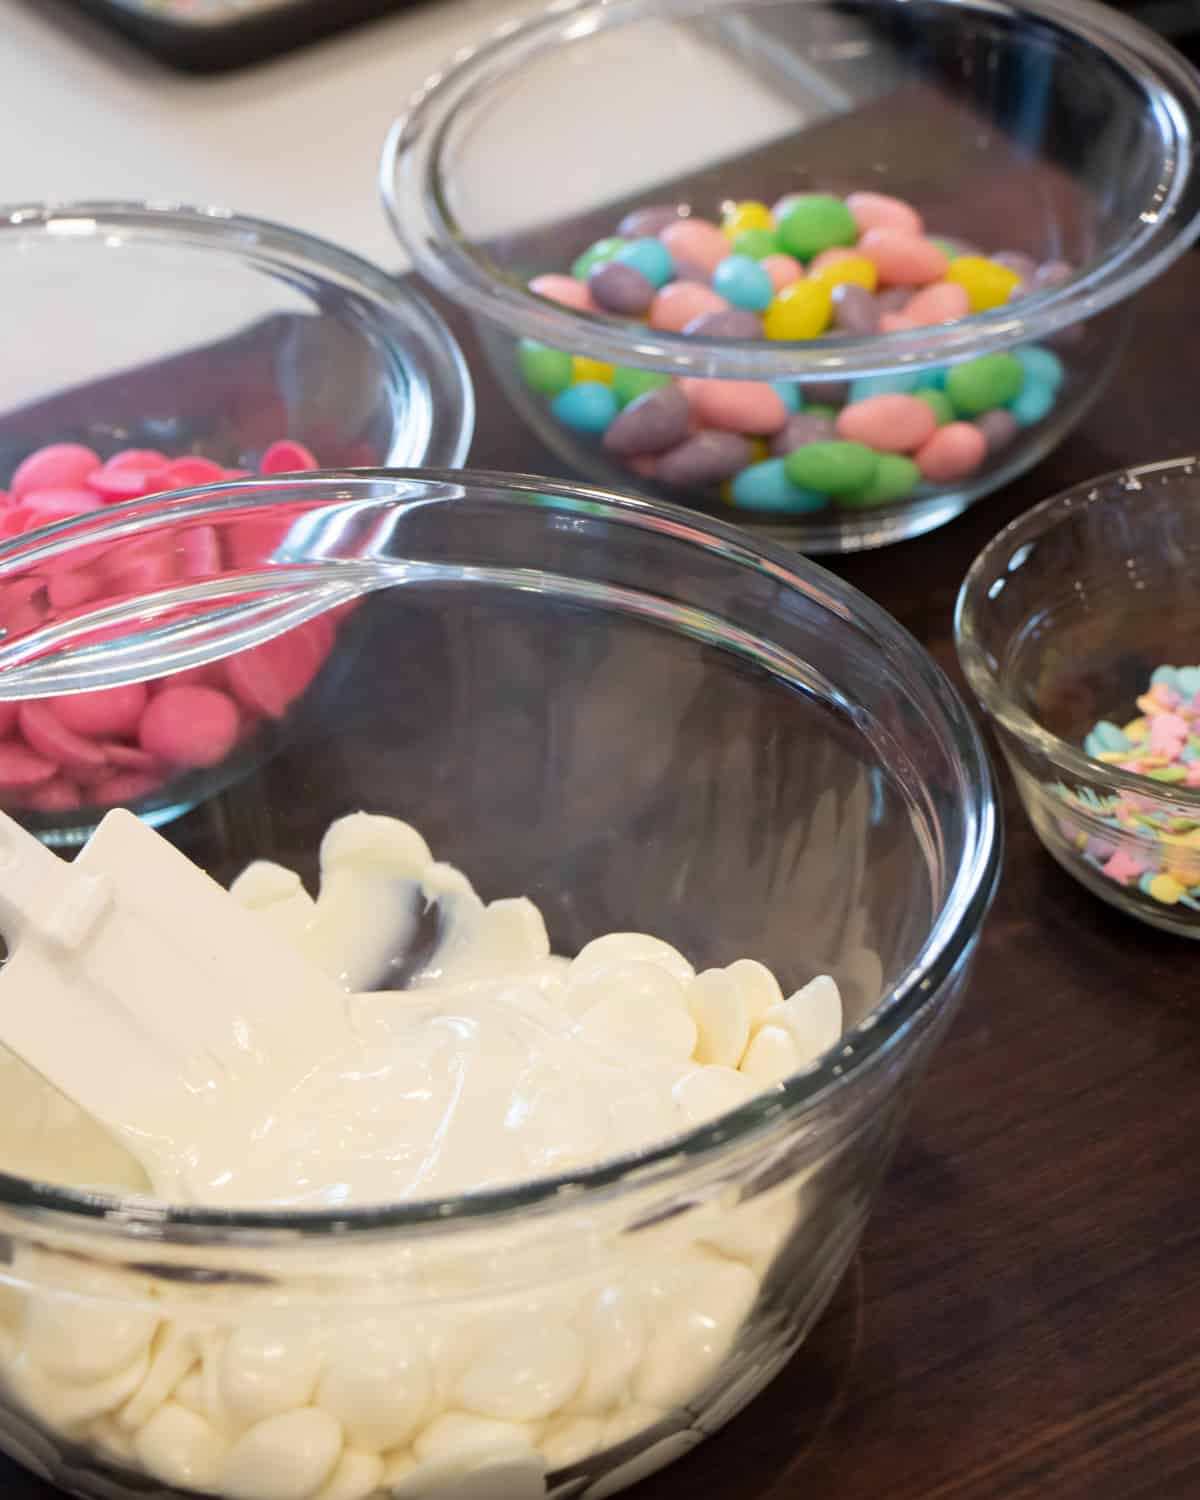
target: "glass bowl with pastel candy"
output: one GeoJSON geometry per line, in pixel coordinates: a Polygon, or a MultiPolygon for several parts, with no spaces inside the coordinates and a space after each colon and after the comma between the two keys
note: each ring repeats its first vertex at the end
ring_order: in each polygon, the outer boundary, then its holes
{"type": "MultiPolygon", "coordinates": [[[[3,612],[7,643],[134,593],[185,588],[234,568],[268,570],[289,525],[258,518],[242,527],[197,527],[165,537],[146,521],[146,502],[156,495],[307,470],[377,463],[460,463],[470,436],[473,406],[469,380],[453,338],[424,302],[351,254],[286,228],[217,212],[107,204],[11,208],[0,217],[6,320],[28,352],[0,377],[0,556],[4,557],[3,612]],[[90,519],[87,545],[50,528],[90,519]]],[[[51,840],[81,839],[107,806],[126,805],[161,823],[271,751],[333,652],[338,625],[332,616],[263,641],[220,669],[108,691],[91,691],[86,671],[68,693],[0,704],[0,805],[51,840]]]]}
{"type": "Polygon", "coordinates": [[[1036,0],[999,9],[985,0],[853,0],[581,0],[509,28],[437,76],[393,129],[383,155],[382,186],[395,229],[423,273],[469,309],[509,398],[544,441],[583,474],[718,513],[815,552],[878,546],[937,526],[1047,453],[1102,393],[1131,314],[1126,298],[1182,252],[1196,233],[1200,188],[1189,164],[1200,111],[1200,81],[1168,46],[1111,10],[1075,0],[1036,0]]]}
{"type": "MultiPolygon", "coordinates": [[[[304,735],[169,829],[172,842],[223,886],[287,957],[319,968],[302,996],[280,985],[277,1013],[313,1072],[263,1131],[227,1128],[228,1081],[216,1079],[217,1121],[163,1184],[117,1118],[112,1136],[0,1048],[0,1447],[74,1494],[101,1500],[532,1500],[617,1494],[711,1437],[794,1357],[849,1267],[926,1065],[962,999],[1000,866],[998,815],[988,758],[966,707],[926,652],[873,602],[797,555],[678,509],[550,481],[424,469],[293,476],[158,500],[160,528],[237,530],[283,503],[292,524],[269,585],[211,578],[187,602],[206,607],[207,634],[161,632],[144,598],[124,602],[95,654],[60,634],[15,676],[91,664],[120,689],[167,652],[219,667],[259,618],[259,604],[323,610],[356,589],[355,648],[304,735]]],[[[250,1054],[272,1017],[267,995],[238,1043],[250,1054]]],[[[172,1028],[163,1070],[184,1079],[172,1028]]]]}
{"type": "Polygon", "coordinates": [[[1200,937],[1200,461],[1188,458],[1129,469],[1075,487],[1033,509],[999,533],[974,562],[959,597],[957,626],[958,652],[968,680],[989,715],[1034,828],[1052,856],[1091,891],[1143,921],[1191,937],[1200,937]]]}

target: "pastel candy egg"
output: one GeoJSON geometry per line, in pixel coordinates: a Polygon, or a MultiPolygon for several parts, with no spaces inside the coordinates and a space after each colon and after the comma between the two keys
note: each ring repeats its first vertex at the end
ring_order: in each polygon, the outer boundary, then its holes
{"type": "Polygon", "coordinates": [[[758,228],[742,230],[732,241],[732,248],[735,253],[746,255],[758,261],[764,260],[781,252],[781,244],[778,234],[773,230],[758,228]]]}
{"type": "Polygon", "coordinates": [[[535,1322],[482,1347],[457,1384],[457,1403],[462,1409],[498,1420],[516,1422],[542,1420],[565,1405],[579,1388],[586,1371],[585,1348],[577,1334],[567,1327],[544,1326],[535,1322]]]}
{"type": "Polygon", "coordinates": [[[804,273],[802,264],[792,256],[782,253],[772,253],[760,260],[762,267],[769,275],[773,291],[777,292],[801,279],[804,273]]]}
{"type": "Polygon", "coordinates": [[[822,251],[837,246],[853,246],[858,232],[854,217],[842,199],[829,194],[804,194],[794,198],[777,224],[783,248],[801,260],[808,261],[822,251]]]}
{"type": "Polygon", "coordinates": [[[765,512],[800,513],[822,509],[828,504],[827,496],[797,485],[788,477],[784,457],[773,457],[745,467],[732,481],[731,499],[734,505],[743,509],[765,512]]]}
{"type": "Polygon", "coordinates": [[[1012,351],[1014,356],[1021,364],[1027,379],[1033,379],[1057,389],[1062,383],[1065,377],[1065,370],[1062,361],[1052,350],[1040,345],[1029,345],[1012,351]]]}
{"type": "Polygon", "coordinates": [[[614,263],[628,266],[638,271],[656,290],[664,285],[674,276],[674,267],[671,252],[659,238],[643,237],[623,245],[613,257],[614,263]]]}
{"type": "Polygon", "coordinates": [[[770,384],[764,382],[708,380],[689,380],[685,387],[686,395],[694,413],[702,426],[728,430],[749,435],[770,435],[780,430],[786,421],[788,413],[782,399],[770,384]]]}
{"type": "Polygon", "coordinates": [[[833,309],[832,291],[822,280],[806,278],[787,286],[777,293],[764,315],[763,326],[766,337],[773,340],[788,341],[808,340],[821,336],[829,325],[833,309]]]}
{"type": "Polygon", "coordinates": [[[853,216],[858,230],[862,233],[875,229],[887,229],[915,236],[921,236],[924,231],[923,221],[918,211],[905,201],[896,197],[869,191],[861,191],[848,194],[845,204],[853,216]]]}
{"type": "Polygon", "coordinates": [[[166,688],[151,701],[142,716],[138,730],[138,740],[143,749],[171,765],[189,768],[213,767],[226,757],[237,741],[240,718],[235,702],[226,694],[213,688],[182,686],[166,688]]]}
{"type": "Polygon", "coordinates": [[[615,366],[584,355],[575,355],[572,361],[573,383],[594,382],[606,385],[611,385],[615,372],[615,366]]]}
{"type": "Polygon", "coordinates": [[[937,425],[943,425],[955,419],[953,406],[942,389],[931,387],[922,387],[912,393],[914,397],[926,403],[932,412],[937,425]]]}
{"type": "Polygon", "coordinates": [[[585,281],[596,266],[603,264],[612,259],[616,252],[622,248],[626,242],[625,238],[618,236],[603,238],[595,243],[576,259],[571,268],[572,276],[581,281],[585,281]]]}
{"type": "Polygon", "coordinates": [[[686,261],[698,266],[710,275],[729,252],[729,241],[716,225],[706,220],[692,217],[678,221],[661,231],[658,238],[667,249],[674,261],[686,261]]]}
{"type": "MultiPolygon", "coordinates": [[[[717,484],[735,474],[750,461],[750,445],[744,437],[737,433],[712,429],[697,433],[659,458],[656,476],[664,483],[675,486],[693,486],[717,484]]],[[[47,774],[54,774],[52,765],[47,774]]]]}
{"type": "Polygon", "coordinates": [[[689,281],[675,281],[662,288],[656,295],[650,309],[650,324],[656,330],[679,333],[693,320],[705,314],[728,310],[729,303],[715,291],[700,283],[689,281]]]}
{"type": "Polygon", "coordinates": [[[137,726],[148,699],[148,689],[143,683],[79,693],[58,695],[47,701],[47,705],[63,725],[82,735],[117,736],[129,733],[137,726]]]}
{"type": "Polygon", "coordinates": [[[914,293],[910,287],[890,287],[879,291],[877,299],[881,315],[893,313],[903,313],[914,293]]]}
{"type": "Polygon", "coordinates": [[[863,235],[858,247],[861,253],[875,264],[881,283],[905,286],[921,286],[944,278],[950,265],[943,251],[926,238],[888,228],[870,229],[863,235]]]}
{"type": "Polygon", "coordinates": [[[914,326],[926,326],[955,321],[966,316],[969,310],[969,301],[966,289],[950,281],[926,287],[917,292],[906,305],[903,315],[914,326]]]}
{"type": "Polygon", "coordinates": [[[617,415],[618,404],[610,386],[597,382],[583,382],[567,389],[553,399],[551,410],[560,423],[577,431],[591,435],[602,434],[617,415]]]}
{"type": "Polygon", "coordinates": [[[1017,273],[982,256],[961,256],[952,262],[945,274],[947,281],[960,286],[966,291],[971,312],[976,313],[1003,306],[1021,280],[1017,273]]]}
{"type": "Polygon", "coordinates": [[[630,212],[623,217],[618,226],[618,234],[626,239],[635,239],[651,236],[660,236],[662,231],[685,216],[687,211],[682,205],[649,205],[630,212]]]}
{"type": "Polygon", "coordinates": [[[671,384],[671,377],[665,374],[628,367],[617,366],[614,370],[611,385],[619,404],[623,407],[650,391],[660,389],[671,384]]]}
{"type": "Polygon", "coordinates": [[[769,231],[775,229],[775,219],[770,209],[762,202],[750,200],[731,204],[722,215],[721,229],[729,239],[733,240],[742,232],[748,230],[769,231]]]}
{"type": "Polygon", "coordinates": [[[958,421],[939,428],[915,454],[917,464],[924,478],[934,483],[953,483],[966,477],[979,467],[986,455],[987,447],[985,438],[976,426],[969,422],[958,421]]]}
{"type": "Polygon", "coordinates": [[[879,457],[868,447],[858,442],[842,440],[808,443],[785,458],[786,471],[793,483],[803,488],[834,495],[863,488],[874,476],[879,457]]]}
{"type": "Polygon", "coordinates": [[[877,301],[870,291],[854,283],[846,283],[835,287],[832,294],[834,326],[841,332],[862,335],[874,333],[880,325],[880,315],[877,301]]]}
{"type": "Polygon", "coordinates": [[[656,287],[640,270],[633,266],[614,260],[600,264],[589,273],[587,280],[588,288],[597,306],[608,312],[624,316],[639,316],[648,311],[654,299],[656,287]]]}
{"type": "Polygon", "coordinates": [[[1027,380],[1020,393],[1010,404],[1009,410],[1020,427],[1029,427],[1043,420],[1052,410],[1056,403],[1057,395],[1054,386],[1040,380],[1027,380]]]}
{"type": "Polygon", "coordinates": [[[604,435],[604,447],[610,452],[625,457],[660,453],[676,446],[688,436],[691,411],[688,400],[678,386],[667,387],[650,391],[635,399],[618,414],[604,435]]]}
{"type": "Polygon", "coordinates": [[[806,411],[790,414],[783,428],[771,438],[771,450],[774,455],[783,457],[807,443],[832,440],[836,435],[835,422],[828,417],[806,411]]]}
{"type": "Polygon", "coordinates": [[[230,1500],[308,1500],[331,1475],[343,1448],[342,1427],[331,1414],[315,1407],[305,1407],[263,1420],[245,1431],[227,1452],[215,1490],[230,1500]]]}
{"type": "Polygon", "coordinates": [[[837,433],[840,438],[865,444],[879,452],[904,453],[915,451],[931,437],[937,426],[936,419],[929,405],[912,395],[894,394],[875,396],[843,408],[837,420],[837,433]]]}
{"type": "Polygon", "coordinates": [[[91,474],[101,467],[101,459],[91,448],[75,443],[61,443],[42,446],[27,456],[14,471],[9,488],[9,499],[14,502],[20,500],[27,494],[45,490],[79,489],[83,487],[91,474]]]}
{"type": "Polygon", "coordinates": [[[921,481],[921,473],[916,463],[908,457],[890,453],[880,453],[875,473],[865,486],[859,489],[838,495],[837,500],[840,507],[865,509],[906,499],[921,481]]]}
{"type": "Polygon", "coordinates": [[[1010,443],[1019,430],[1019,423],[1011,411],[1001,408],[982,413],[975,421],[975,425],[984,437],[988,453],[993,453],[999,451],[1010,443]]]}
{"type": "Polygon", "coordinates": [[[529,281],[529,290],[538,296],[568,308],[580,311],[595,311],[595,305],[587,285],[571,276],[548,272],[529,281]]]}
{"type": "Polygon", "coordinates": [[[523,379],[530,388],[544,395],[553,396],[566,389],[573,381],[573,363],[571,355],[530,339],[521,339],[517,349],[518,367],[523,379]]]}
{"type": "Polygon", "coordinates": [[[739,308],[731,308],[725,311],[703,314],[686,325],[682,332],[689,337],[728,338],[745,340],[761,338],[763,333],[761,320],[755,313],[739,308]]]}
{"type": "Polygon", "coordinates": [[[732,255],[725,258],[715,269],[712,279],[712,289],[725,298],[732,306],[754,312],[763,312],[771,302],[774,290],[769,273],[756,260],[744,255],[732,255]]]}
{"type": "Polygon", "coordinates": [[[789,413],[799,412],[805,404],[803,391],[799,382],[791,381],[772,381],[772,387],[780,397],[789,413]]]}
{"type": "Polygon", "coordinates": [[[991,408],[1006,405],[1018,395],[1024,382],[1024,370],[1017,357],[1008,353],[995,353],[977,357],[950,368],[946,378],[946,392],[959,416],[976,417],[991,408]]]}

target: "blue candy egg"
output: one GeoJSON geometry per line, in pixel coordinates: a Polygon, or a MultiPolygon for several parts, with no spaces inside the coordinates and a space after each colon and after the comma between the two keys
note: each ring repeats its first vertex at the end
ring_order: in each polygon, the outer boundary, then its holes
{"type": "Polygon", "coordinates": [[[828,497],[796,485],[786,475],[783,458],[773,458],[748,466],[733,479],[731,492],[734,504],[742,508],[765,512],[801,513],[823,509],[828,503],[828,497]]]}
{"type": "Polygon", "coordinates": [[[596,435],[603,434],[616,416],[619,409],[617,399],[610,387],[598,382],[581,382],[561,392],[551,403],[552,413],[560,423],[582,433],[596,435]]]}
{"type": "Polygon", "coordinates": [[[793,414],[802,410],[804,406],[804,398],[798,382],[777,381],[771,383],[773,389],[780,398],[789,414],[793,414]]]}
{"type": "Polygon", "coordinates": [[[1056,404],[1057,392],[1053,386],[1036,378],[1031,378],[1027,375],[1025,383],[1019,394],[1009,405],[1009,409],[1020,427],[1029,427],[1044,419],[1056,404]]]}
{"type": "Polygon", "coordinates": [[[899,371],[881,375],[859,378],[850,383],[849,402],[855,402],[885,394],[910,394],[924,384],[929,384],[927,371],[916,372],[899,371]]]}
{"type": "Polygon", "coordinates": [[[1186,697],[1193,697],[1200,692],[1200,667],[1184,667],[1178,669],[1176,674],[1178,690],[1186,697]]]}
{"type": "Polygon", "coordinates": [[[735,254],[727,257],[719,263],[712,277],[711,287],[735,307],[752,312],[762,312],[771,304],[774,294],[773,285],[769,274],[758,261],[747,255],[735,254]]]}
{"type": "Polygon", "coordinates": [[[616,262],[628,265],[640,272],[656,288],[660,288],[674,277],[674,266],[670,253],[660,241],[654,238],[640,238],[632,241],[622,247],[613,258],[616,262]]]}
{"type": "Polygon", "coordinates": [[[1164,686],[1175,692],[1182,691],[1179,672],[1175,667],[1168,665],[1161,665],[1152,672],[1150,681],[1152,686],[1164,686]]]}
{"type": "Polygon", "coordinates": [[[1056,354],[1044,346],[1030,345],[1014,349],[1012,352],[1025,370],[1026,381],[1034,381],[1049,386],[1056,391],[1065,379],[1065,371],[1062,362],[1056,354]]]}

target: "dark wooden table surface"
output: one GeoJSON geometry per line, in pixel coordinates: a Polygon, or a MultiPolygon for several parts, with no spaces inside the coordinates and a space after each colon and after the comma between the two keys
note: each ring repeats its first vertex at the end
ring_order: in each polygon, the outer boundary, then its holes
{"type": "MultiPolygon", "coordinates": [[[[667,1500],[809,1500],[1197,1500],[1200,1490],[1200,1010],[1196,949],[1125,919],[1084,892],[1043,854],[1006,783],[1007,866],[965,1009],[927,1075],[908,1134],[851,1273],[812,1339],[774,1385],[720,1435],[636,1492],[667,1500]]],[[[975,552],[1009,517],[1064,486],[1122,464],[1200,449],[1195,394],[1200,388],[1200,274],[1193,254],[1138,300],[1136,332],[1114,385],[1084,425],[1031,475],[930,537],[832,565],[906,624],[957,680],[950,623],[957,585],[975,552]]],[[[480,420],[472,461],[479,466],[558,473],[562,468],[519,428],[457,315],[450,314],[477,372],[480,420]]],[[[0,1459],[0,1500],[54,1500],[52,1489],[0,1459]]]]}
{"type": "MultiPolygon", "coordinates": [[[[776,1383],[721,1434],[635,1493],[673,1500],[1107,1500],[1199,1500],[1200,1477],[1200,952],[1188,942],[1151,931],[1093,899],[1044,855],[1004,774],[1007,865],[964,1010],[930,1069],[907,1136],[847,1282],[811,1340],[776,1383]]],[[[959,582],[976,552],[1004,522],[1059,489],[1118,466],[1200,450],[1200,345],[1188,332],[1200,324],[1200,257],[1191,254],[1138,299],[1135,333],[1108,395],[1060,449],[1025,478],[936,533],[897,547],[831,562],[836,571],[894,613],[962,686],[952,643],[952,610],[959,582]]],[[[563,474],[562,466],[515,423],[460,317],[448,312],[477,374],[480,419],[471,461],[479,466],[563,474]]]]}

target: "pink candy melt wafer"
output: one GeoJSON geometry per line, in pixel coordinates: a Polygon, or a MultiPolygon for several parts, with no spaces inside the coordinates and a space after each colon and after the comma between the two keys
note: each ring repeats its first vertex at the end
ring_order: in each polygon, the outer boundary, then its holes
{"type": "Polygon", "coordinates": [[[141,748],[172,765],[191,768],[211,767],[219,763],[235,745],[238,735],[239,717],[236,705],[228,695],[213,688],[185,686],[164,689],[150,702],[142,716],[138,731],[141,748]]]}
{"type": "Polygon", "coordinates": [[[57,773],[57,765],[19,743],[8,741],[0,744],[0,790],[23,790],[35,787],[51,780],[57,773]]]}
{"type": "Polygon", "coordinates": [[[139,722],[148,698],[148,692],[145,684],[133,684],[114,688],[82,693],[60,695],[45,701],[60,722],[80,735],[105,736],[118,736],[131,733],[139,722]]]}
{"type": "Polygon", "coordinates": [[[293,440],[285,439],[271,444],[263,454],[260,464],[260,473],[269,474],[309,471],[318,469],[317,460],[305,446],[293,440]]]}
{"type": "Polygon", "coordinates": [[[14,472],[10,486],[10,495],[13,500],[19,500],[28,493],[43,490],[77,489],[84,487],[89,475],[99,468],[101,460],[91,448],[76,444],[65,443],[44,446],[29,455],[14,472]]]}
{"type": "Polygon", "coordinates": [[[21,704],[18,715],[18,728],[31,749],[67,769],[97,769],[105,765],[107,758],[102,748],[93,741],[78,734],[63,724],[46,702],[32,701],[21,704]]]}

